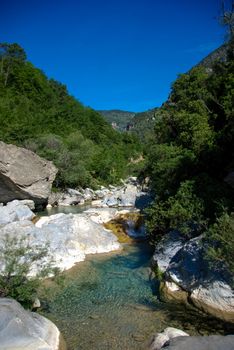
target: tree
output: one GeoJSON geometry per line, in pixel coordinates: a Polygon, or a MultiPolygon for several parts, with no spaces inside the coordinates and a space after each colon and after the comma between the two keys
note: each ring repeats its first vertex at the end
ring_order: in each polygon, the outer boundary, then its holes
{"type": "Polygon", "coordinates": [[[234,1],[232,0],[230,8],[230,10],[226,10],[225,7],[225,3],[226,2],[222,1],[222,7],[221,22],[223,25],[228,27],[228,34],[231,39],[234,37],[234,1]]]}
{"type": "Polygon", "coordinates": [[[10,44],[6,43],[0,43],[0,50],[1,68],[0,73],[4,80],[4,86],[6,87],[8,81],[9,75],[14,64],[15,63],[21,63],[25,61],[26,59],[26,55],[24,49],[20,47],[17,43],[10,44]]]}

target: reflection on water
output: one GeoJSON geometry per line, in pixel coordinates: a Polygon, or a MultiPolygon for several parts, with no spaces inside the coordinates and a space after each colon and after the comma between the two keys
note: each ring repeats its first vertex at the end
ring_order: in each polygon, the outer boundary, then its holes
{"type": "Polygon", "coordinates": [[[205,334],[222,332],[223,324],[208,318],[197,312],[173,305],[163,303],[159,301],[157,289],[157,281],[151,279],[150,261],[152,251],[147,242],[135,245],[126,245],[122,252],[89,256],[85,262],[80,263],[68,272],[69,277],[65,287],[49,302],[48,309],[45,315],[56,323],[63,334],[70,350],[111,350],[122,350],[145,349],[152,334],[163,329],[168,326],[172,326],[183,329],[191,334],[205,334]]]}

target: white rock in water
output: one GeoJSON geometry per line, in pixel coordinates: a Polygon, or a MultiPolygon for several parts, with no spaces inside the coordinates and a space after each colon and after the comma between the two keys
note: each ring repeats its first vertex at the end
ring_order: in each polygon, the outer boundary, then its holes
{"type": "Polygon", "coordinates": [[[171,327],[167,327],[162,333],[158,333],[155,335],[150,347],[150,350],[159,350],[163,348],[170,343],[170,340],[174,338],[179,337],[189,336],[189,334],[179,329],[171,327]]]}
{"type": "Polygon", "coordinates": [[[16,200],[10,202],[5,206],[0,206],[0,227],[12,222],[17,221],[28,220],[32,220],[35,215],[29,208],[27,205],[22,204],[22,201],[16,200]]]}
{"type": "Polygon", "coordinates": [[[57,327],[50,321],[39,314],[27,311],[17,302],[15,300],[6,298],[0,298],[0,350],[59,350],[59,343],[60,333],[57,327]]]}

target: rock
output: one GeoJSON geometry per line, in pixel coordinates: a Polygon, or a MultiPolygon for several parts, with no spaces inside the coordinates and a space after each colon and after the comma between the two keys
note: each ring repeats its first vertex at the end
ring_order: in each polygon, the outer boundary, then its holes
{"type": "Polygon", "coordinates": [[[30,199],[34,201],[36,205],[42,205],[46,204],[51,188],[53,180],[54,181],[57,171],[56,167],[50,162],[40,157],[34,153],[26,149],[12,145],[0,142],[0,197],[2,202],[6,203],[15,199],[30,199]]]}
{"type": "Polygon", "coordinates": [[[35,208],[35,204],[33,200],[26,199],[24,200],[20,200],[20,203],[27,206],[28,207],[30,208],[28,209],[34,210],[35,208]]]}
{"type": "Polygon", "coordinates": [[[200,309],[218,318],[220,318],[228,322],[234,323],[234,294],[232,288],[227,284],[221,281],[215,281],[207,286],[207,288],[205,284],[199,286],[193,290],[190,296],[192,303],[200,309]]]}
{"type": "Polygon", "coordinates": [[[176,254],[184,245],[186,241],[185,236],[179,232],[175,230],[174,230],[165,235],[162,239],[157,245],[152,259],[153,265],[156,265],[158,269],[162,272],[165,272],[169,265],[171,260],[176,254]]]}
{"type": "Polygon", "coordinates": [[[33,303],[32,307],[33,309],[37,309],[41,307],[41,303],[39,299],[37,298],[36,298],[33,303]]]}
{"type": "Polygon", "coordinates": [[[67,193],[71,196],[82,196],[82,193],[80,191],[73,189],[68,188],[67,191],[67,193]]]}
{"type": "Polygon", "coordinates": [[[160,283],[160,297],[165,301],[169,301],[182,302],[186,304],[188,303],[188,292],[185,291],[181,289],[178,285],[173,282],[165,281],[161,282],[160,283]]]}
{"type": "Polygon", "coordinates": [[[78,197],[79,196],[74,196],[64,195],[58,202],[58,206],[66,206],[77,205],[79,204],[81,200],[80,196],[78,197]]]}
{"type": "Polygon", "coordinates": [[[168,346],[167,346],[162,349],[169,350],[234,350],[234,335],[220,336],[222,335],[212,335],[210,336],[201,336],[181,337],[177,337],[171,340],[168,346]]]}
{"type": "Polygon", "coordinates": [[[1,206],[0,209],[0,227],[12,222],[17,221],[28,220],[32,220],[35,216],[35,214],[30,210],[28,206],[27,206],[22,203],[24,201],[13,200],[15,201],[10,202],[5,206],[1,206]]]}
{"type": "Polygon", "coordinates": [[[106,193],[104,190],[96,190],[95,192],[95,196],[99,199],[103,199],[106,193]]]}
{"type": "Polygon", "coordinates": [[[189,335],[189,334],[183,331],[172,327],[168,327],[161,333],[157,333],[154,337],[152,342],[150,346],[150,350],[159,350],[163,348],[170,343],[171,340],[177,337],[188,337],[189,335]]]}
{"type": "Polygon", "coordinates": [[[101,224],[105,223],[111,220],[117,216],[119,212],[118,211],[117,209],[111,208],[91,208],[87,210],[84,213],[89,216],[90,219],[96,223],[101,224]]]}
{"type": "Polygon", "coordinates": [[[6,298],[0,298],[0,338],[1,350],[43,350],[58,350],[60,345],[60,333],[57,327],[50,321],[39,314],[27,311],[17,302],[15,300],[6,298]]]}
{"type": "MultiPolygon", "coordinates": [[[[5,236],[7,233],[11,237],[15,236],[20,237],[28,236],[30,245],[38,244],[43,246],[49,241],[48,261],[49,260],[51,255],[54,261],[54,265],[62,269],[70,269],[76,262],[84,261],[86,254],[102,253],[120,249],[121,247],[117,240],[116,236],[109,231],[105,230],[102,226],[92,221],[87,214],[61,214],[63,213],[40,218],[35,225],[31,221],[26,221],[13,222],[4,226],[0,231],[0,238],[5,236]]],[[[30,273],[32,275],[36,273],[35,266],[30,273]]]]}
{"type": "Polygon", "coordinates": [[[87,187],[84,191],[83,196],[85,201],[91,201],[92,199],[96,199],[94,193],[94,191],[92,189],[88,188],[87,187]]]}
{"type": "Polygon", "coordinates": [[[105,199],[104,204],[105,204],[110,207],[118,207],[119,205],[119,201],[118,196],[112,195],[114,196],[111,196],[105,199]]]}
{"type": "Polygon", "coordinates": [[[230,285],[231,277],[225,269],[212,269],[207,263],[205,256],[205,246],[202,240],[202,236],[190,240],[172,257],[168,266],[165,271],[165,282],[161,288],[164,299],[173,299],[186,302],[186,292],[189,301],[202,310],[216,317],[229,322],[234,322],[234,295],[233,290],[230,285]],[[177,284],[179,288],[175,288],[177,284]]]}

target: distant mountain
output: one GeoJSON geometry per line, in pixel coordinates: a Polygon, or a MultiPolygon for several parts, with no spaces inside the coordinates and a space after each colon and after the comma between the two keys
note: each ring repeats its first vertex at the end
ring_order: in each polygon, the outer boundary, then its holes
{"type": "Polygon", "coordinates": [[[156,113],[158,109],[159,108],[154,108],[144,112],[140,112],[135,114],[134,118],[131,121],[131,131],[137,134],[140,139],[144,142],[148,140],[152,135],[153,130],[155,121],[156,113]]]}
{"type": "Polygon", "coordinates": [[[198,63],[198,66],[203,66],[207,68],[211,68],[215,62],[225,62],[227,61],[228,51],[230,48],[227,44],[223,44],[223,45],[213,51],[198,63]]]}
{"type": "Polygon", "coordinates": [[[98,111],[111,125],[112,123],[113,128],[114,128],[121,131],[126,130],[128,125],[129,125],[136,114],[135,112],[132,112],[120,110],[100,110],[98,111]]]}

